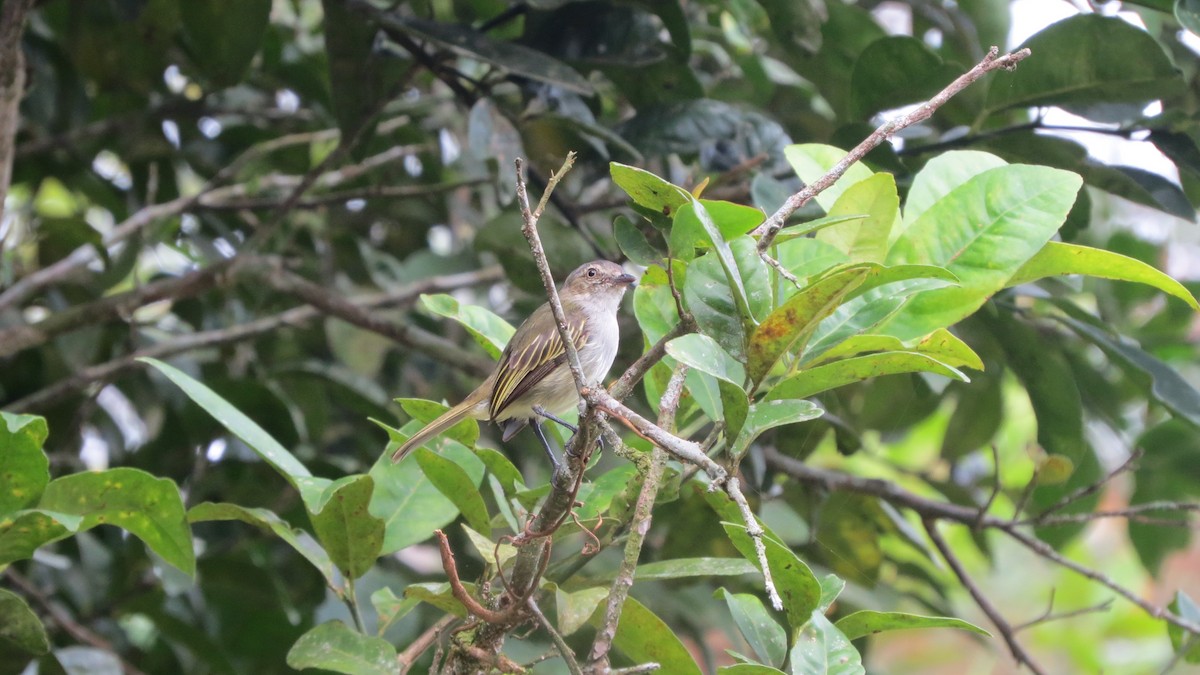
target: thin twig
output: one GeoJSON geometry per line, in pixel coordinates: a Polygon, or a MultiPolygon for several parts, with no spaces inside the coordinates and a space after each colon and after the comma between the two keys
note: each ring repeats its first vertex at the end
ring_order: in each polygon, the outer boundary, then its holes
{"type": "Polygon", "coordinates": [[[965,88],[989,72],[999,69],[1011,69],[1019,62],[1030,55],[1030,49],[1023,49],[1000,57],[998,48],[992,47],[983,60],[936,95],[907,114],[893,119],[880,126],[825,174],[788,198],[780,208],[752,231],[752,235],[759,237],[758,250],[760,254],[768,251],[776,236],[790,216],[805,205],[818,194],[831,186],[854,164],[898,131],[929,118],[940,107],[965,88]]]}
{"type": "Polygon", "coordinates": [[[1078,489],[1067,495],[1054,504],[1041,511],[1034,519],[1040,519],[1064,508],[1077,501],[1097,492],[1105,485],[1119,475],[1135,468],[1135,464],[1144,454],[1144,450],[1137,447],[1121,465],[1114,469],[1098,481],[1078,489]]]}
{"type": "Polygon", "coordinates": [[[637,383],[641,381],[647,372],[664,357],[666,344],[672,340],[683,335],[694,331],[694,327],[687,326],[684,322],[679,322],[674,326],[623,373],[609,389],[610,394],[617,400],[624,400],[633,390],[637,383]]]}
{"type": "Polygon", "coordinates": [[[504,623],[513,617],[515,605],[504,611],[496,611],[483,607],[466,589],[459,576],[454,556],[449,544],[447,536],[439,529],[434,531],[438,539],[440,556],[453,595],[466,609],[468,613],[488,623],[504,623]]]}
{"type": "Polygon", "coordinates": [[[583,675],[583,672],[575,658],[573,653],[562,636],[547,619],[536,602],[532,594],[527,600],[528,607],[541,626],[550,636],[558,652],[563,659],[571,675],[583,675]]]}
{"type": "Polygon", "coordinates": [[[442,632],[454,623],[458,619],[453,614],[447,614],[426,630],[397,655],[397,660],[400,675],[405,675],[420,656],[432,645],[436,643],[442,632]]]}
{"type": "Polygon", "coordinates": [[[1037,675],[1044,675],[1045,671],[1028,654],[1015,636],[1013,628],[984,594],[967,573],[958,559],[938,530],[936,522],[930,519],[923,519],[923,525],[928,535],[948,565],[973,598],[982,611],[987,615],[1010,648],[1011,653],[1018,664],[1023,664],[1037,675]]]}
{"type": "Polygon", "coordinates": [[[1053,612],[1055,594],[1052,588],[1046,610],[1040,615],[1032,620],[1012,626],[1013,632],[1019,632],[1035,626],[1087,614],[1105,612],[1110,609],[1114,599],[1110,598],[1095,605],[1058,613],[1053,612]]]}
{"type": "MultiPolygon", "coordinates": [[[[652,449],[650,465],[645,474],[642,487],[637,498],[622,561],[612,584],[606,605],[603,622],[595,637],[588,658],[588,671],[598,675],[608,670],[608,653],[615,637],[623,607],[632,585],[644,540],[651,526],[653,507],[659,490],[667,459],[667,452],[656,446],[652,449]]],[[[661,402],[658,422],[659,426],[670,431],[674,431],[675,416],[683,390],[687,367],[680,362],[675,368],[664,390],[661,402]]]]}

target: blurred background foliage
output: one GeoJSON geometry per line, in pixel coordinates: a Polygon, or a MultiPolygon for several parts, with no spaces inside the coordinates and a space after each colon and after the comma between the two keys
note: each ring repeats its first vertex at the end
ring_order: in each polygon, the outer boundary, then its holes
{"type": "MultiPolygon", "coordinates": [[[[174,385],[130,356],[167,358],[256,421],[318,476],[334,478],[371,469],[388,440],[368,417],[398,427],[407,418],[393,396],[457,401],[491,363],[469,333],[416,295],[444,292],[517,321],[543,300],[513,200],[513,158],[527,157],[535,192],[570,149],[581,159],[557,191],[541,230],[557,278],[593,257],[643,262],[626,200],[609,178],[610,160],[646,167],[680,186],[772,212],[799,185],[781,150],[795,141],[851,147],[895,109],[925,100],[996,45],[1034,50],[1016,72],[992,75],[866,159],[872,170],[893,173],[902,196],[924,163],[949,149],[985,150],[1014,163],[1043,164],[1079,173],[1086,181],[1060,237],[1140,259],[1200,289],[1198,94],[1200,14],[1189,0],[1101,3],[987,0],[593,1],[411,0],[38,0],[21,41],[28,76],[0,240],[0,406],[46,417],[51,475],[134,466],[178,483],[186,506],[214,500],[270,509],[296,525],[305,519],[300,494],[174,385]],[[374,323],[335,304],[340,298],[367,306],[374,323]]],[[[1143,460],[1077,506],[1089,510],[1200,497],[1200,405],[1196,315],[1186,304],[1149,287],[1090,279],[1053,281],[1005,291],[955,330],[988,365],[969,385],[925,375],[898,375],[845,387],[822,397],[826,417],[764,438],[785,453],[853,473],[891,480],[951,502],[976,505],[998,485],[997,508],[1011,513],[1031,499],[1031,479],[1062,446],[1079,450],[1071,480],[1085,486],[1143,449],[1143,460]]],[[[40,613],[54,606],[49,638],[72,673],[133,666],[144,672],[286,672],[285,655],[299,636],[329,618],[350,619],[319,574],[288,546],[236,523],[198,524],[195,582],[113,527],[90,530],[12,566],[31,586],[10,585],[40,613]],[[89,646],[68,628],[73,620],[96,636],[89,646]]],[[[816,569],[835,572],[850,583],[835,611],[903,609],[968,618],[990,627],[946,572],[914,559],[902,519],[861,495],[815,493],[775,475],[752,448],[744,465],[761,516],[816,569]]],[[[1194,528],[1105,520],[1038,533],[1065,553],[1163,606],[1181,590],[1200,598],[1200,553],[1194,528]]],[[[1053,672],[1188,672],[1160,623],[1119,602],[1108,610],[1031,628],[1022,635],[1053,672]]],[[[998,538],[949,532],[955,550],[1013,622],[1096,604],[1112,595],[998,538]]],[[[633,594],[666,621],[708,671],[732,662],[724,650],[749,651],[712,579],[638,582],[633,594]]],[[[871,673],[1010,672],[1003,645],[963,632],[938,631],[857,641],[871,673]]],[[[701,495],[682,490],[658,509],[643,561],[731,554],[701,495]]],[[[428,544],[402,549],[362,577],[360,595],[441,577],[436,551],[428,544]]],[[[425,605],[395,623],[366,618],[402,647],[442,614],[425,605]]],[[[531,436],[507,447],[531,487],[544,483],[547,471],[531,436]]],[[[632,312],[623,313],[622,367],[643,347],[632,312]]],[[[549,642],[535,635],[510,647],[519,662],[547,651],[549,642]]],[[[586,569],[601,579],[620,557],[611,547],[586,569]]],[[[723,585],[758,593],[754,576],[723,585]]],[[[823,216],[815,203],[796,219],[823,216]]]]}

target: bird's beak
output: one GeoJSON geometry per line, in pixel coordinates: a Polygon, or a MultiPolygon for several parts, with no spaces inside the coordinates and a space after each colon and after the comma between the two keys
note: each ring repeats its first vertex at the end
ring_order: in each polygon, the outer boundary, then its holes
{"type": "Polygon", "coordinates": [[[624,273],[614,278],[614,282],[621,284],[632,284],[637,280],[634,276],[627,273],[624,273]]]}

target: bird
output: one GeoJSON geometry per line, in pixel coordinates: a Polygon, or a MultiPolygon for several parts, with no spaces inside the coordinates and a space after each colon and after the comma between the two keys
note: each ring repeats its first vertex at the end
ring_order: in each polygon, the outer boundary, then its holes
{"type": "MultiPolygon", "coordinates": [[[[557,417],[578,403],[578,392],[549,302],[536,309],[518,328],[503,351],[492,373],[458,404],[448,410],[412,436],[393,453],[392,461],[397,462],[463,419],[490,420],[500,425],[505,443],[527,425],[531,425],[553,464],[557,468],[557,459],[541,427],[541,420],[548,419],[575,430],[573,426],[557,417]]],[[[585,381],[596,382],[607,374],[615,358],[619,341],[617,315],[622,297],[636,279],[617,264],[606,260],[596,260],[578,267],[566,279],[560,292],[560,299],[566,321],[568,334],[578,353],[585,381]]]]}

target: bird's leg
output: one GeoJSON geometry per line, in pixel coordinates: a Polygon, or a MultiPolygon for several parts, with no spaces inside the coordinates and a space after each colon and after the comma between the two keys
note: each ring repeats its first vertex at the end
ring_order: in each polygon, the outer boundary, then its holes
{"type": "Polygon", "coordinates": [[[574,433],[578,433],[578,428],[546,410],[540,406],[533,406],[532,410],[536,415],[555,422],[569,429],[574,433]]]}
{"type": "Polygon", "coordinates": [[[533,419],[531,425],[534,431],[544,448],[551,462],[554,473],[557,473],[559,465],[558,458],[552,449],[546,436],[541,426],[540,420],[533,419]]]}

